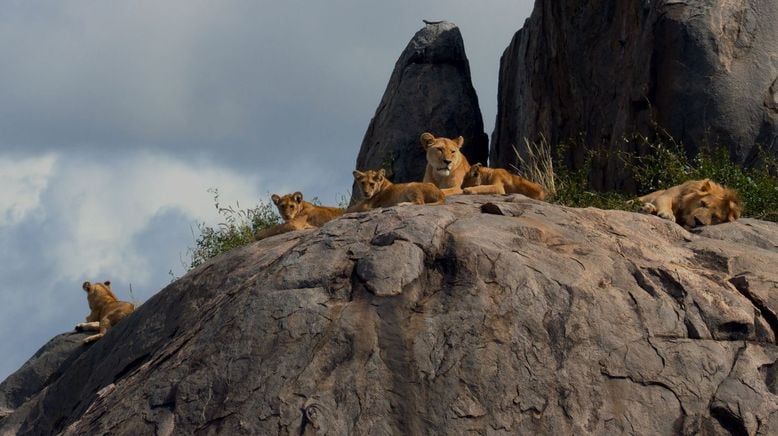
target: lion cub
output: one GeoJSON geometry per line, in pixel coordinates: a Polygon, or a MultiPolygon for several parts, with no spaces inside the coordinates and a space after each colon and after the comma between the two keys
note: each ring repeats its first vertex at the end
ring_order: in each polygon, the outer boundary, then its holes
{"type": "Polygon", "coordinates": [[[702,180],[692,180],[670,188],[656,191],[638,198],[643,204],[640,212],[654,214],[665,219],[672,220],[681,225],[688,228],[734,221],[738,219],[742,212],[742,203],[737,193],[708,179],[702,180]]]}
{"type": "Polygon", "coordinates": [[[133,312],[136,307],[131,303],[118,300],[111,290],[111,283],[108,281],[93,284],[88,281],[83,283],[82,287],[87,293],[87,297],[90,310],[90,314],[86,318],[86,322],[78,324],[74,327],[78,331],[98,331],[98,333],[88,337],[83,340],[84,343],[89,343],[97,340],[103,337],[108,329],[114,326],[128,315],[133,312]]]}
{"type": "Polygon", "coordinates": [[[507,170],[500,168],[487,168],[478,163],[471,166],[462,183],[464,194],[507,194],[518,193],[537,200],[544,200],[545,196],[543,189],[539,184],[530,181],[520,176],[509,173],[507,170]]]}
{"type": "Polygon", "coordinates": [[[344,213],[344,209],[334,207],[318,206],[303,200],[303,195],[300,191],[282,196],[274,194],[270,198],[276,206],[281,216],[285,222],[259,231],[254,237],[258,240],[271,236],[296,230],[309,229],[319,227],[344,213]]]}
{"type": "Polygon", "coordinates": [[[370,170],[363,172],[353,170],[353,175],[365,199],[348,208],[347,212],[364,211],[376,208],[393,206],[405,204],[442,204],[445,200],[445,194],[432,183],[417,182],[393,184],[385,176],[385,171],[382,169],[378,171],[370,170]]]}
{"type": "Polygon", "coordinates": [[[432,183],[443,191],[445,195],[462,194],[462,183],[470,167],[466,157],[459,151],[465,141],[462,136],[452,140],[444,137],[436,137],[430,133],[426,132],[421,135],[420,140],[426,152],[427,165],[423,182],[432,183]]]}

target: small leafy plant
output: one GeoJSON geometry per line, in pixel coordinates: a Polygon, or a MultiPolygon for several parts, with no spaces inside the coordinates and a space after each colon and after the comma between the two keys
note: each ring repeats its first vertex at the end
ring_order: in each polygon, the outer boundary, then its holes
{"type": "Polygon", "coordinates": [[[224,221],[213,227],[200,222],[197,227],[200,234],[195,239],[195,246],[189,249],[190,261],[189,268],[191,269],[201,265],[213,257],[254,241],[254,235],[257,231],[279,223],[280,219],[273,204],[269,202],[260,201],[255,207],[247,209],[241,209],[240,204],[236,202],[235,206],[229,205],[225,206],[221,204],[218,189],[212,188],[207,191],[213,194],[215,208],[224,221]]]}

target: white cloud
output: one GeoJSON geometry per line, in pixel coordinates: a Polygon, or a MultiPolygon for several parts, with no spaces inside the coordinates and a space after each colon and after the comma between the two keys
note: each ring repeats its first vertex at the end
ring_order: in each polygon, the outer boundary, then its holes
{"type": "Polygon", "coordinates": [[[178,160],[171,157],[141,152],[108,161],[83,159],[63,158],[47,195],[46,210],[57,218],[56,227],[63,230],[52,242],[48,255],[62,277],[76,281],[88,277],[110,277],[116,281],[146,282],[155,268],[170,268],[176,265],[171,258],[171,265],[149,265],[147,253],[137,251],[134,242],[156,215],[173,210],[196,222],[216,220],[212,196],[206,191],[215,186],[223,193],[225,202],[238,202],[245,206],[253,205],[266,195],[265,191],[278,186],[256,174],[241,174],[227,168],[178,160]]]}
{"type": "Polygon", "coordinates": [[[16,159],[0,157],[0,228],[17,224],[40,208],[40,196],[48,184],[53,169],[57,159],[53,153],[38,157],[16,159]]]}
{"type": "Polygon", "coordinates": [[[331,176],[326,168],[319,168],[315,162],[301,160],[289,166],[282,165],[254,172],[243,172],[206,161],[193,161],[149,151],[129,151],[120,155],[94,156],[77,153],[21,158],[0,158],[0,230],[7,252],[8,262],[0,265],[0,281],[19,275],[36,276],[43,265],[48,270],[41,279],[48,283],[80,283],[84,280],[109,280],[144,286],[146,298],[167,284],[159,280],[170,270],[182,274],[181,257],[194,242],[189,226],[202,222],[212,225],[224,220],[217,214],[210,188],[219,188],[221,204],[248,208],[268,199],[270,192],[283,194],[301,189],[310,199],[331,192],[332,186],[323,186],[321,182],[331,176]]]}

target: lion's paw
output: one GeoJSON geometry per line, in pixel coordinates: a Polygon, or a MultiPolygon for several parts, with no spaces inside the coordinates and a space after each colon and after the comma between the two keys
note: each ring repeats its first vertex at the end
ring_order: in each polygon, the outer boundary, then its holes
{"type": "Polygon", "coordinates": [[[666,211],[658,211],[656,215],[664,219],[672,221],[675,221],[675,218],[673,214],[666,211]]]}
{"type": "Polygon", "coordinates": [[[84,323],[80,323],[75,325],[75,331],[80,332],[84,331],[84,323]]]}
{"type": "Polygon", "coordinates": [[[647,214],[654,214],[658,211],[657,210],[654,204],[650,203],[644,203],[640,209],[640,212],[647,214]]]}
{"type": "Polygon", "coordinates": [[[82,343],[84,344],[88,344],[94,342],[103,337],[103,335],[101,334],[97,334],[93,335],[83,339],[82,343]]]}

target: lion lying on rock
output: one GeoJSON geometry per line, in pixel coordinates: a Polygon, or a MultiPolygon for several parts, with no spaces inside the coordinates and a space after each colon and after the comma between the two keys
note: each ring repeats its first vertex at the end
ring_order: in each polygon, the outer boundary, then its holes
{"type": "Polygon", "coordinates": [[[270,198],[276,206],[281,216],[285,222],[281,224],[275,225],[258,231],[255,235],[255,239],[259,240],[279,234],[297,230],[309,229],[319,227],[344,213],[344,209],[334,207],[318,206],[303,200],[303,195],[300,191],[282,196],[274,194],[270,198]]]}
{"type": "Polygon", "coordinates": [[[102,283],[91,283],[87,281],[83,283],[82,287],[87,293],[87,297],[90,310],[90,314],[86,318],[86,322],[78,324],[74,328],[78,331],[98,331],[98,333],[87,337],[82,342],[89,343],[97,340],[103,337],[108,330],[134,311],[135,306],[131,303],[118,300],[111,290],[111,284],[109,280],[102,283]]]}
{"type": "Polygon", "coordinates": [[[462,186],[465,194],[509,194],[518,193],[537,200],[544,200],[545,196],[543,189],[539,184],[530,181],[520,176],[509,173],[507,170],[500,168],[487,168],[478,163],[471,166],[464,179],[462,186]]]}
{"type": "Polygon", "coordinates": [[[687,228],[723,223],[737,220],[742,212],[742,203],[736,192],[720,185],[708,179],[688,181],[682,184],[666,189],[657,191],[637,198],[642,203],[641,212],[653,214],[668,220],[672,220],[687,228]]]}
{"type": "Polygon", "coordinates": [[[353,212],[364,211],[376,208],[387,207],[405,204],[442,204],[445,200],[445,194],[432,183],[416,182],[394,184],[385,177],[385,171],[382,169],[378,171],[370,170],[363,172],[353,170],[353,175],[362,194],[364,199],[347,209],[347,212],[353,212]]]}
{"type": "Polygon", "coordinates": [[[432,183],[443,191],[445,195],[461,194],[463,181],[470,167],[466,157],[459,151],[465,141],[462,136],[452,140],[444,137],[435,137],[430,133],[426,132],[421,135],[420,140],[426,151],[427,164],[423,182],[432,183]]]}

